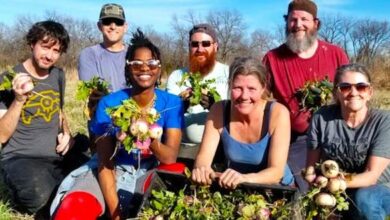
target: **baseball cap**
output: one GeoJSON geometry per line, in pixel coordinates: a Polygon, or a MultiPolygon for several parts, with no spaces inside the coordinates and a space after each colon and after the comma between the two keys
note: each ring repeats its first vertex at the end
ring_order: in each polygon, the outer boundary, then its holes
{"type": "Polygon", "coordinates": [[[99,19],[100,20],[107,18],[114,18],[125,21],[125,16],[124,11],[122,6],[117,4],[111,3],[110,3],[102,6],[100,14],[99,19]]]}
{"type": "Polygon", "coordinates": [[[209,24],[205,23],[200,24],[194,25],[192,29],[190,30],[189,35],[190,41],[192,35],[199,32],[202,33],[208,34],[212,38],[214,42],[218,42],[218,41],[215,29],[209,24]]]}

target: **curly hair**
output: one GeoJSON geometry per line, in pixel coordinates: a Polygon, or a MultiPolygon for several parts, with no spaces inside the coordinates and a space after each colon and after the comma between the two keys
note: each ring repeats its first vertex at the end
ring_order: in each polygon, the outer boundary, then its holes
{"type": "Polygon", "coordinates": [[[47,21],[43,21],[35,23],[29,30],[25,38],[28,45],[32,45],[36,44],[39,40],[52,40],[57,41],[60,45],[60,49],[61,53],[63,53],[67,51],[70,39],[67,31],[62,24],[59,23],[52,20],[45,20],[47,21]]]}
{"type": "MultiPolygon", "coordinates": [[[[131,61],[134,59],[136,50],[140,48],[147,48],[151,51],[152,55],[153,58],[159,60],[161,64],[161,56],[159,48],[149,40],[139,28],[137,28],[137,31],[133,33],[133,36],[131,40],[131,44],[128,48],[126,55],[126,63],[127,61],[131,61]]],[[[125,70],[126,85],[131,85],[130,79],[131,69],[126,65],[125,70]]]]}

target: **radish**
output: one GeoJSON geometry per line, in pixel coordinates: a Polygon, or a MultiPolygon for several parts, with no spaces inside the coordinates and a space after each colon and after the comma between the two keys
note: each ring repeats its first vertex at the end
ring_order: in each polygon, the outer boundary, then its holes
{"type": "Polygon", "coordinates": [[[163,131],[161,126],[157,124],[154,124],[149,127],[149,134],[151,138],[156,139],[160,139],[162,135],[163,131]]]}
{"type": "Polygon", "coordinates": [[[321,171],[324,176],[328,178],[334,178],[338,176],[339,172],[339,167],[337,163],[333,160],[325,160],[321,165],[321,171]]]}
{"type": "Polygon", "coordinates": [[[323,188],[327,186],[328,182],[328,178],[325,177],[320,175],[321,176],[318,176],[315,180],[315,181],[314,185],[320,188],[323,188]]]}
{"type": "Polygon", "coordinates": [[[137,140],[135,143],[136,147],[139,149],[144,150],[148,149],[151,143],[151,139],[150,138],[146,138],[148,139],[141,141],[143,140],[137,140]]]}
{"type": "Polygon", "coordinates": [[[320,194],[316,195],[315,202],[318,205],[324,207],[329,207],[331,208],[335,206],[336,204],[336,200],[334,196],[330,194],[326,193],[318,193],[320,194]]]}

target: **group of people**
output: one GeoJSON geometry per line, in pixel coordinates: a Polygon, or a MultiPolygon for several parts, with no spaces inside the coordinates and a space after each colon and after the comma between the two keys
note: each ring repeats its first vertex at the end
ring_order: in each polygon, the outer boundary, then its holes
{"type": "MultiPolygon", "coordinates": [[[[192,171],[192,180],[206,186],[217,180],[221,187],[233,189],[242,183],[278,184],[298,188],[303,194],[310,186],[300,176],[301,169],[327,159],[332,159],[338,162],[342,170],[354,174],[347,182],[348,192],[356,206],[351,216],[357,219],[383,219],[390,214],[390,149],[387,143],[390,136],[390,115],[388,111],[373,109],[368,105],[373,93],[370,74],[363,65],[350,64],[344,51],[337,46],[318,39],[317,34],[320,27],[316,4],[309,0],[293,0],[288,6],[285,22],[286,42],[266,54],[262,62],[252,57],[238,57],[228,66],[217,61],[218,35],[210,24],[195,24],[189,32],[189,66],[170,73],[168,78],[166,92],[158,87],[163,61],[158,47],[139,30],[133,33],[130,46],[124,43],[124,35],[128,29],[123,8],[117,4],[106,4],[102,7],[97,25],[103,36],[103,42],[84,49],[80,53],[78,71],[80,80],[88,80],[97,75],[108,82],[112,93],[105,96],[96,91],[89,97],[89,107],[96,112],[88,124],[91,140],[96,146],[91,147],[91,159],[80,167],[66,158],[73,154],[77,159],[77,152],[63,111],[65,82],[63,70],[53,66],[68,47],[70,37],[62,25],[53,21],[38,22],[32,26],[26,37],[27,43],[31,48],[31,57],[12,69],[18,73],[12,80],[12,89],[0,91],[0,116],[1,168],[4,181],[10,190],[15,208],[26,213],[37,213],[36,217],[59,219],[94,219],[104,215],[112,219],[122,219],[128,217],[137,194],[142,194],[145,181],[156,168],[173,169],[181,148],[198,147],[192,171]],[[116,147],[127,136],[118,129],[113,129],[113,121],[105,109],[116,106],[131,98],[143,112],[153,108],[161,115],[156,123],[163,128],[162,138],[151,139],[147,154],[116,147]],[[334,85],[333,94],[335,103],[324,107],[314,113],[300,107],[296,93],[308,81],[321,80],[325,78],[331,79],[334,85]],[[190,100],[194,94],[188,85],[178,85],[185,73],[199,73],[204,81],[214,79],[212,85],[220,95],[222,100],[217,102],[208,92],[202,92],[199,105],[191,105],[190,100]],[[221,146],[226,170],[215,170],[212,166],[221,146]]],[[[175,171],[182,172],[182,167],[176,166],[175,171]]]]}

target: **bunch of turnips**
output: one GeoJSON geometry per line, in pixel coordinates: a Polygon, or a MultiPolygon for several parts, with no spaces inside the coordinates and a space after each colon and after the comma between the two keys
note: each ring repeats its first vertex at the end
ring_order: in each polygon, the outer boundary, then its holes
{"type": "Polygon", "coordinates": [[[300,204],[307,219],[310,219],[315,216],[319,216],[321,219],[325,219],[336,210],[340,211],[349,209],[349,203],[345,191],[347,187],[347,184],[344,173],[340,171],[338,164],[332,160],[327,160],[318,165],[305,168],[302,172],[304,179],[310,184],[310,188],[309,192],[300,198],[300,204]]]}
{"type": "Polygon", "coordinates": [[[154,107],[140,108],[136,102],[132,99],[128,99],[121,102],[123,104],[106,110],[107,114],[110,115],[115,126],[119,127],[122,132],[126,133],[126,136],[122,143],[125,149],[129,152],[133,149],[140,149],[148,152],[149,147],[151,143],[152,139],[160,139],[162,135],[163,131],[161,126],[156,123],[160,116],[160,115],[154,107]]]}

